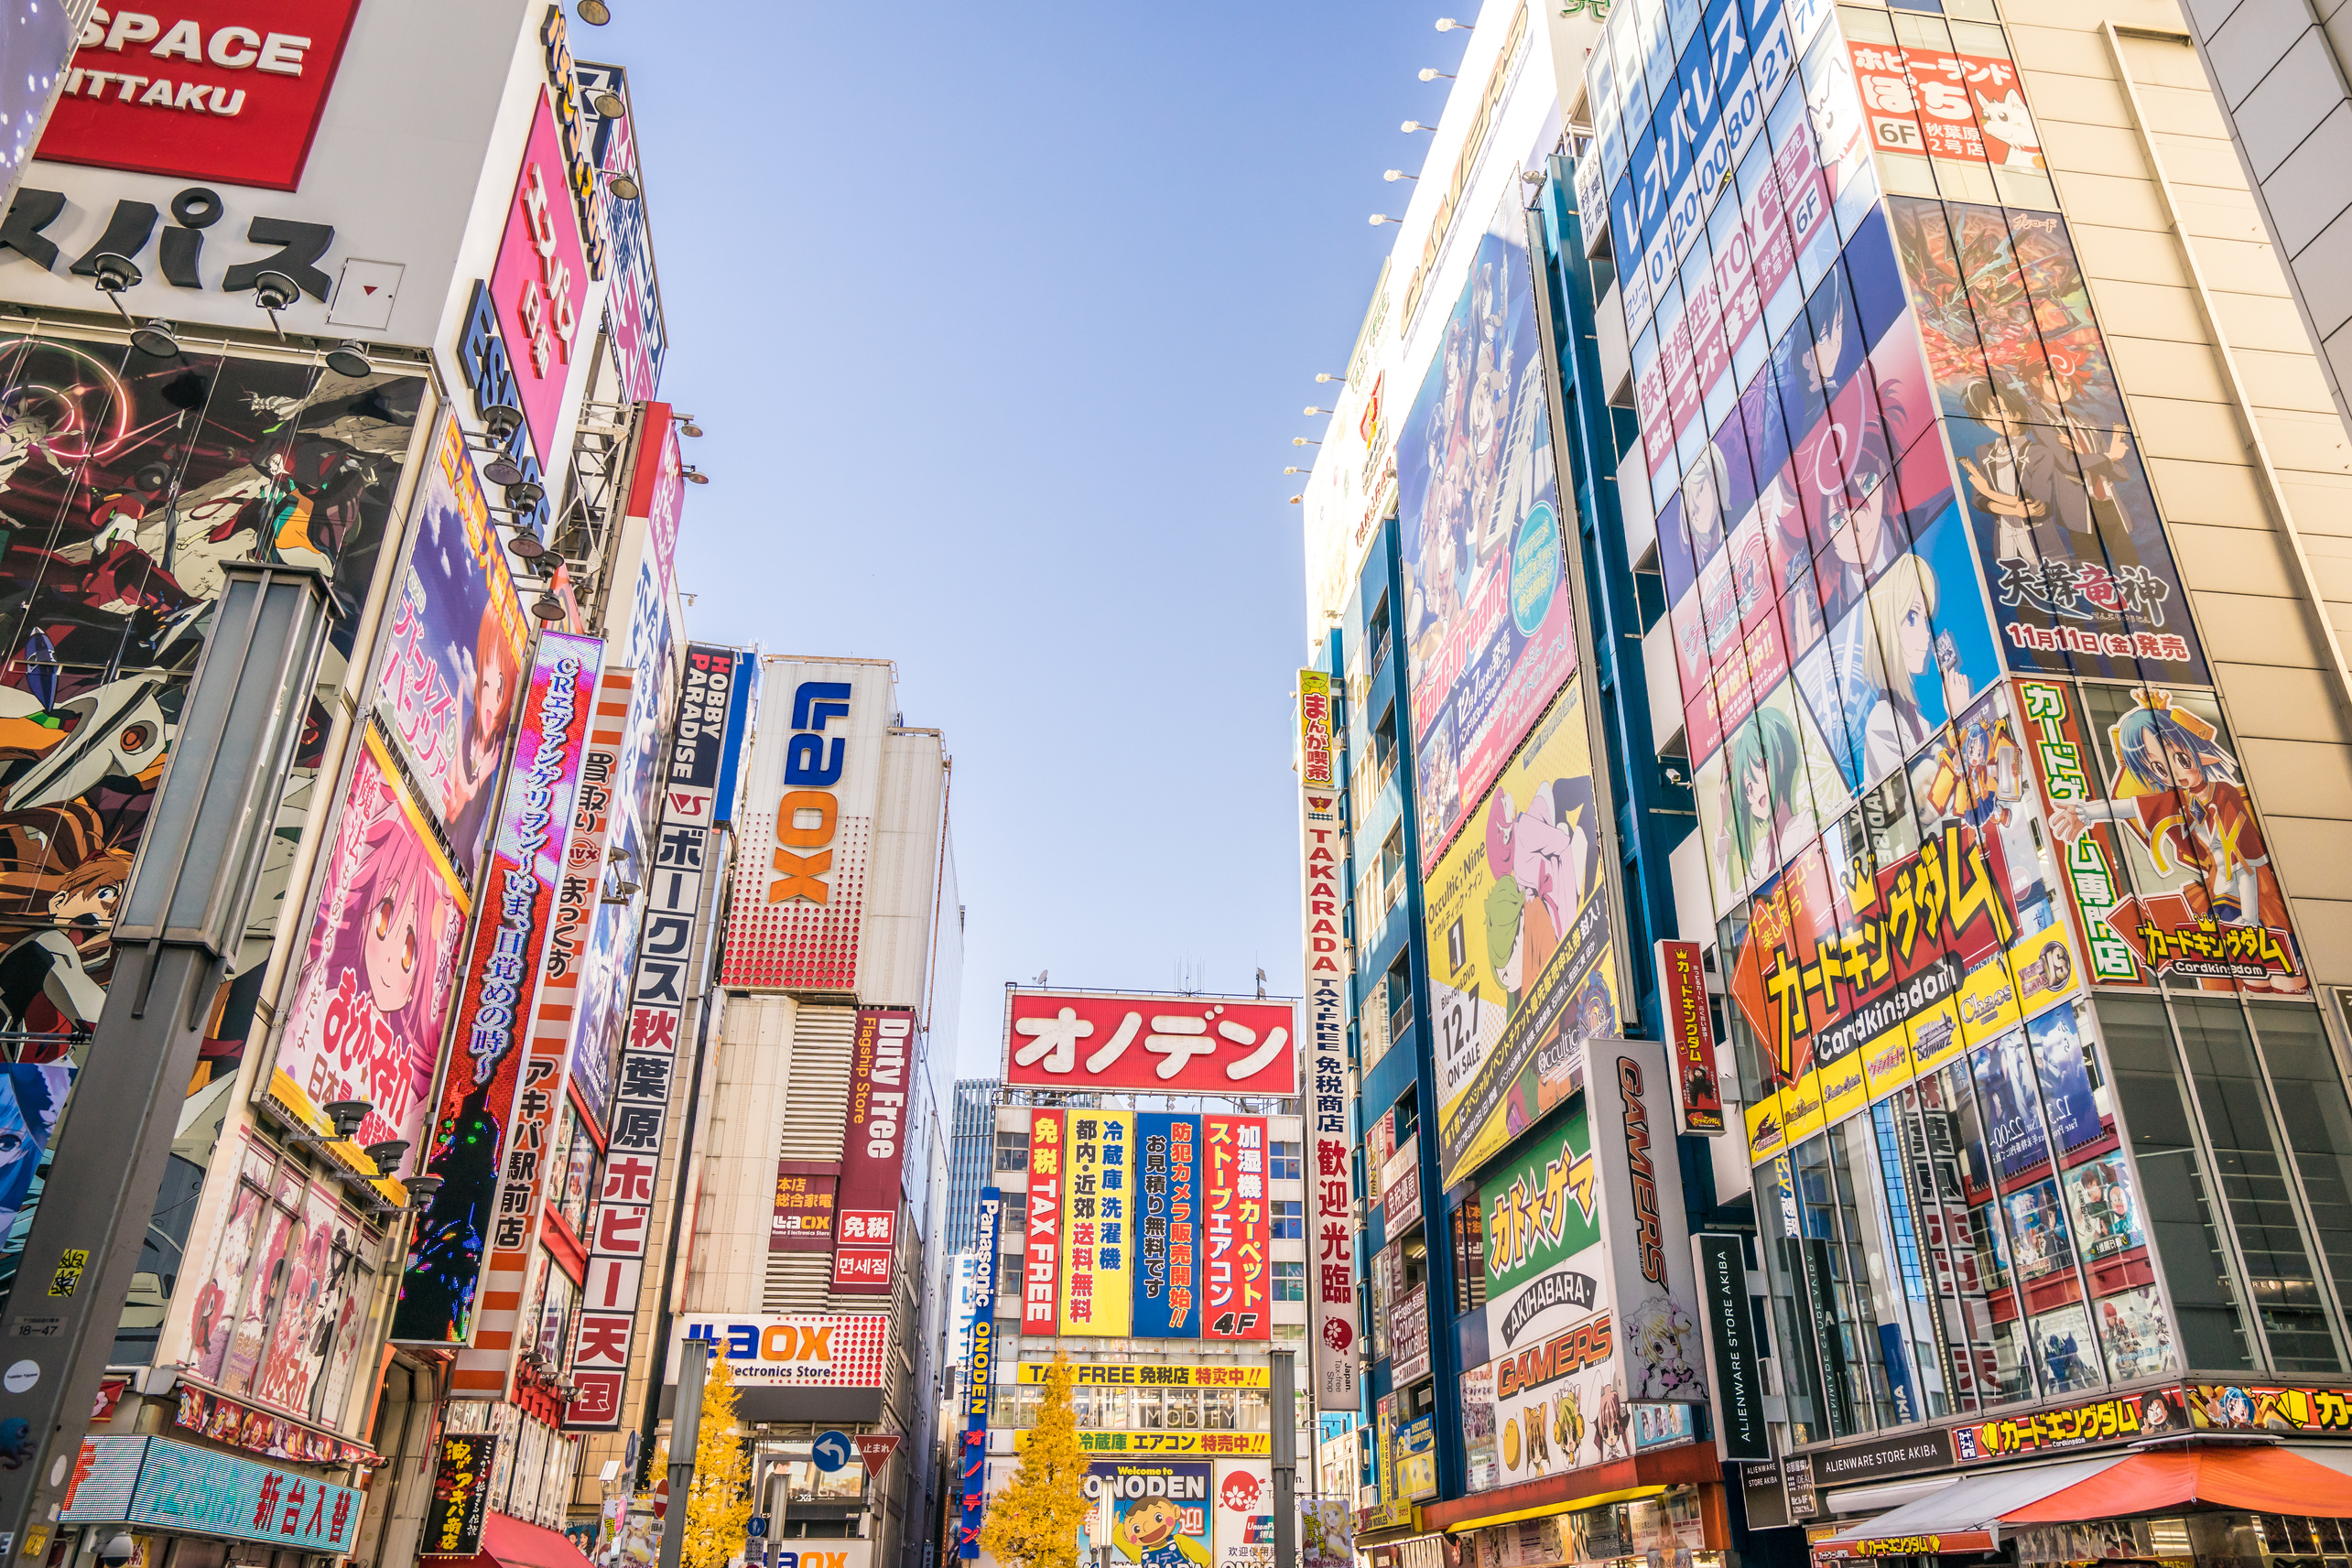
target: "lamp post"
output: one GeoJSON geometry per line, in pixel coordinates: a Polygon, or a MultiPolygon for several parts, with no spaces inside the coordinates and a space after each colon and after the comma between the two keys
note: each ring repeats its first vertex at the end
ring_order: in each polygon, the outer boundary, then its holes
{"type": "Polygon", "coordinates": [[[1270,1351],[1270,1401],[1274,1568],[1298,1568],[1296,1467],[1296,1432],[1293,1352],[1280,1349],[1270,1351]]]}
{"type": "Polygon", "coordinates": [[[182,1099],[198,1058],[204,1022],[240,937],[327,633],[325,580],[314,569],[248,561],[229,565],[114,926],[118,968],[79,1076],[96,1087],[70,1098],[52,1164],[0,1326],[7,1365],[0,1379],[0,1451],[21,1459],[0,1472],[0,1554],[37,1564],[47,1555],[157,1198],[182,1099]]]}
{"type": "Polygon", "coordinates": [[[688,1500],[693,1476],[708,1356],[713,1341],[688,1338],[680,1344],[680,1366],[671,1421],[670,1463],[667,1467],[669,1500],[662,1533],[660,1568],[679,1568],[688,1520],[688,1500]]]}

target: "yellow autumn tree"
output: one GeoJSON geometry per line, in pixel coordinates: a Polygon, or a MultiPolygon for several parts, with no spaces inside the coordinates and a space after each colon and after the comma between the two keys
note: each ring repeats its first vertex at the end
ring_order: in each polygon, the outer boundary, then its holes
{"type": "Polygon", "coordinates": [[[1078,1440],[1072,1407],[1073,1369],[1065,1354],[1057,1354],[1046,1379],[1044,1400],[1035,1426],[1026,1433],[1014,1476],[1003,1493],[985,1505],[981,1539],[981,1550],[1007,1568],[1078,1568],[1078,1535],[1090,1507],[1083,1488],[1089,1463],[1078,1440]]]}
{"type": "Polygon", "coordinates": [[[693,1475],[685,1509],[685,1530],[681,1558],[683,1568],[722,1568],[743,1551],[752,1508],[749,1459],[742,1442],[737,1417],[737,1397],[728,1362],[722,1356],[710,1358],[704,1384],[693,1475]]]}

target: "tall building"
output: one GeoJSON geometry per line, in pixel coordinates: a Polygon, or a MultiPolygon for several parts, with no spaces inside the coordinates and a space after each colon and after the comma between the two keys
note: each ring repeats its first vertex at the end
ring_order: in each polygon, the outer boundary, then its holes
{"type": "MultiPolygon", "coordinates": [[[[2285,1440],[2263,1466],[2352,1466],[2331,1416],[2352,1373],[2339,1145],[2348,1135],[2342,859],[2352,706],[2332,620],[2344,432],[2186,30],[2169,7],[1734,4],[1534,8],[1497,1],[1478,16],[1306,487],[1309,665],[1333,681],[1371,1314],[1371,1545],[1404,1560],[1541,1512],[1566,1557],[1669,1548],[1779,1558],[1824,1557],[1978,1550],[2000,1526],[1971,1474],[2046,1522],[2099,1526],[2129,1553],[2207,1528],[2060,1490],[2151,1435],[2260,1430],[2285,1440]],[[1728,1409],[1701,1344],[1648,1301],[1564,1283],[1622,1268],[1577,1195],[1585,1159],[1605,1217],[1616,1084],[1593,1061],[1706,1013],[1720,1065],[1676,1080],[1677,1158],[1655,1170],[1661,1217],[1737,1238],[1745,1270],[1714,1300],[1748,1307],[1765,1344],[1730,1465],[1700,1440],[1728,1409]],[[1408,1284],[1425,1232],[1430,1380],[1402,1376],[1390,1183],[1431,1212],[1402,1242],[1408,1284]],[[1556,1310],[1610,1307],[1615,1360],[1591,1386],[1557,1372],[1556,1310]],[[1670,1011],[1653,942],[1693,943],[1705,1001],[1670,1011]],[[1391,1435],[1428,1410],[1434,1444],[1391,1435]]],[[[2325,180],[2301,223],[2332,222],[2325,180]]],[[[2025,1537],[2023,1562],[2078,1539],[2025,1537]]]]}
{"type": "Polygon", "coordinates": [[[952,1254],[970,1251],[981,1190],[990,1185],[995,1168],[995,1106],[1002,1085],[994,1078],[957,1079],[955,1086],[954,1119],[949,1154],[950,1170],[947,1245],[952,1254]]]}

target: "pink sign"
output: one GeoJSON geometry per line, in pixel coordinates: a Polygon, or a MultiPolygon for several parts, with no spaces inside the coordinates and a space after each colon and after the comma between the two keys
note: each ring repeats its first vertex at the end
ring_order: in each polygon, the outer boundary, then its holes
{"type": "Polygon", "coordinates": [[[551,107],[542,89],[491,282],[493,307],[508,351],[532,441],[545,466],[556,467],[550,446],[589,287],[589,272],[568,181],[568,168],[551,107]]]}
{"type": "Polygon", "coordinates": [[[646,406],[643,444],[648,449],[638,460],[633,478],[627,510],[629,517],[645,519],[648,543],[656,564],[657,584],[666,589],[672,579],[682,508],[684,472],[677,425],[668,404],[655,401],[646,406]]]}

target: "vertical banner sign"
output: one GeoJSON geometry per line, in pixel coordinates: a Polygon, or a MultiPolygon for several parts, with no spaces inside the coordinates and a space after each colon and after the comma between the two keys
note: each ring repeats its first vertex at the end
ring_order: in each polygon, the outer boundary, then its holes
{"type": "Polygon", "coordinates": [[[1068,1260],[1059,1315],[1062,1334],[1125,1337],[1130,1334],[1133,1237],[1131,1180],[1135,1118],[1133,1113],[1074,1110],[1069,1113],[1064,1238],[1068,1260]]]}
{"type": "Polygon", "coordinates": [[[1679,1129],[1684,1133],[1716,1136],[1727,1130],[1717,1064],[1717,1049],[1698,943],[1660,939],[1654,949],[1666,1041],[1673,1056],[1675,1099],[1680,1113],[1679,1129]]]}
{"type": "Polygon", "coordinates": [[[490,1251],[472,1345],[459,1351],[450,1387],[457,1393],[506,1399],[533,1266],[557,1116],[566,1098],[571,1038],[590,925],[602,892],[604,855],[632,683],[630,671],[606,671],[598,687],[564,863],[551,907],[550,931],[512,1127],[507,1136],[490,1251]]]}
{"type": "Polygon", "coordinates": [[[1057,1308],[1062,1249],[1061,1231],[1064,1176],[1063,1111],[1042,1109],[1032,1111],[1026,1203],[1028,1206],[1021,1321],[1023,1336],[1055,1336],[1057,1332],[1057,1308]]]}
{"type": "Polygon", "coordinates": [[[494,1433],[450,1433],[442,1437],[422,1550],[432,1555],[474,1555],[480,1551],[492,1474],[495,1466],[500,1438],[494,1433]]]}
{"type": "Polygon", "coordinates": [[[632,990],[630,1022],[615,1089],[608,1151],[587,1233],[589,1255],[568,1370],[576,1391],[563,1416],[567,1430],[618,1430],[647,1251],[685,1000],[695,989],[688,970],[706,913],[706,858],[716,851],[710,821],[714,788],[743,741],[735,697],[748,657],[734,651],[693,645],[688,651],[677,731],[670,749],[632,990]]]}
{"type": "Polygon", "coordinates": [[[1311,1209],[1307,1264],[1315,1401],[1320,1411],[1359,1410],[1358,1312],[1349,1105],[1346,985],[1349,956],[1340,930],[1346,895],[1340,860],[1342,843],[1333,769],[1332,716],[1328,676],[1302,669],[1298,690],[1301,733],[1301,830],[1306,1000],[1305,1121],[1311,1209]]]}
{"type": "Polygon", "coordinates": [[[1704,1326],[1713,1371],[1710,1390],[1718,1457],[1728,1461],[1769,1462],[1772,1453],[1760,1379],[1743,1245],[1740,1235],[1701,1234],[1691,1239],[1704,1326]]]}
{"type": "Polygon", "coordinates": [[[908,1011],[862,1009],[858,1011],[838,1202],[832,1288],[837,1293],[889,1295],[900,1201],[908,1073],[911,1058],[913,1015],[908,1011]]]}
{"type": "Polygon", "coordinates": [[[1588,1043],[1587,1100],[1593,1153],[1599,1169],[1601,1231],[1616,1314],[1619,1382],[1628,1402],[1704,1402],[1707,1397],[1698,1320],[1664,1048],[1654,1041],[1597,1039],[1588,1043]]]}
{"type": "Polygon", "coordinates": [[[1206,1184],[1206,1242],[1202,1276],[1202,1337],[1221,1340],[1271,1340],[1268,1265],[1271,1234],[1265,1187],[1265,1125],[1263,1118],[1204,1116],[1206,1184]]]}
{"type": "Polygon", "coordinates": [[[1198,1184],[1199,1125],[1198,1117],[1147,1111],[1136,1116],[1135,1140],[1141,1192],[1131,1210],[1137,1227],[1132,1334],[1147,1338],[1197,1338],[1198,1335],[1198,1297],[1200,1188],[1198,1184]]]}
{"type": "Polygon", "coordinates": [[[523,1038],[534,1008],[602,653],[598,639],[542,633],[482,897],[447,1078],[434,1119],[425,1171],[442,1179],[412,1248],[395,1314],[392,1338],[443,1345],[469,1345],[473,1338],[486,1246],[496,1227],[502,1154],[519,1095],[525,1085],[523,1038]]]}
{"type": "Polygon", "coordinates": [[[1000,1189],[992,1186],[981,1190],[971,1246],[981,1265],[973,1293],[973,1317],[967,1364],[966,1421],[960,1456],[961,1519],[957,1541],[957,1557],[969,1561],[977,1559],[985,1494],[986,1435],[992,1408],[994,1357],[993,1327],[1003,1198],[1000,1189]]]}
{"type": "Polygon", "coordinates": [[[835,1221],[836,1201],[840,1172],[840,1162],[779,1161],[769,1243],[770,1252],[833,1252],[837,1243],[835,1221]]]}

